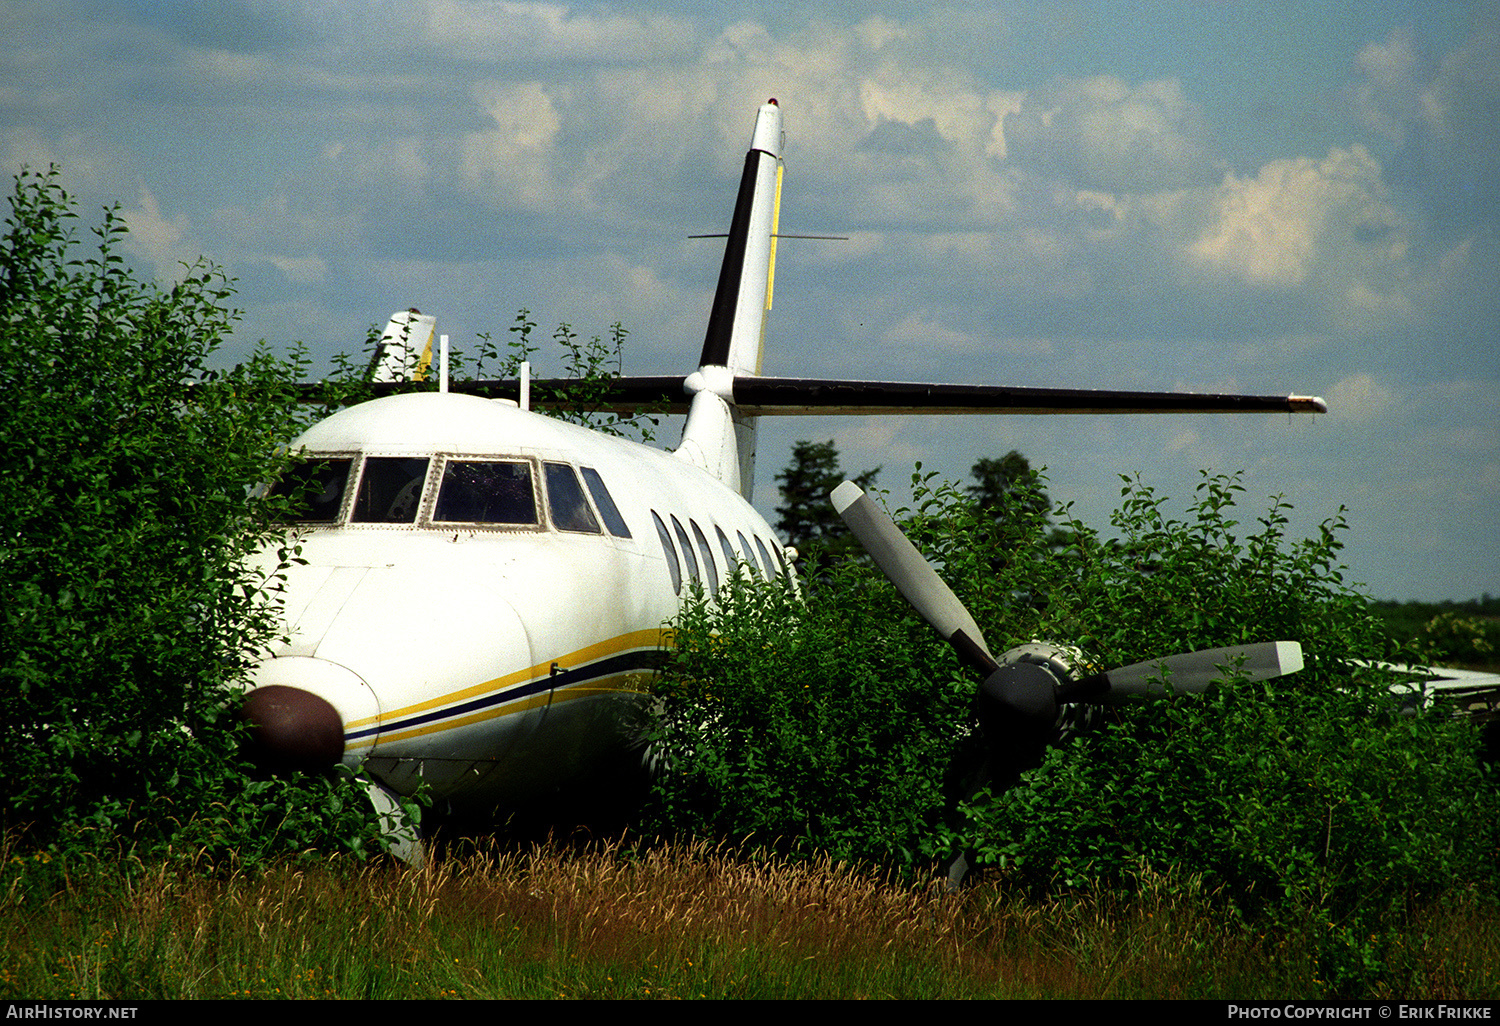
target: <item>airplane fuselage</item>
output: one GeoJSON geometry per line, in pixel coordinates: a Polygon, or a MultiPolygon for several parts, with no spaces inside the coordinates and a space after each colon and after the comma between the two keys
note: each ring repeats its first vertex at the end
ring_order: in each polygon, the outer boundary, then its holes
{"type": "MultiPolygon", "coordinates": [[[[743,564],[766,577],[786,573],[785,557],[765,520],[741,496],[684,458],[498,402],[457,394],[417,393],[380,399],[344,410],[312,428],[295,443],[318,469],[312,499],[296,532],[303,562],[281,569],[286,638],[254,672],[255,687],[278,684],[315,693],[333,705],[344,728],[343,763],[361,765],[395,792],[410,794],[423,782],[460,811],[520,802],[587,775],[603,761],[640,742],[645,685],[659,662],[665,626],[698,580],[710,596],[743,564]]],[[[262,558],[272,570],[275,545],[262,558]]]]}

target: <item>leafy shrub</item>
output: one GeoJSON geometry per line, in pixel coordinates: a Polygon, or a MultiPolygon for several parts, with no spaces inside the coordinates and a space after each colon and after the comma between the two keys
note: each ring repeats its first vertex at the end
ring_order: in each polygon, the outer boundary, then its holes
{"type": "Polygon", "coordinates": [[[1493,664],[1500,653],[1500,620],[1476,616],[1467,616],[1457,612],[1442,612],[1432,617],[1422,628],[1418,641],[1429,646],[1434,660],[1477,666],[1493,664]]]}
{"type": "Polygon", "coordinates": [[[1038,878],[1122,879],[1141,861],[1175,863],[1228,885],[1244,901],[1318,905],[1338,914],[1386,896],[1433,890],[1482,870],[1495,842],[1493,832],[1473,829],[1474,802],[1494,804],[1475,754],[1475,732],[1438,711],[1401,716],[1383,674],[1356,668],[1355,661],[1392,655],[1363,598],[1343,583],[1341,517],[1323,524],[1316,538],[1286,543],[1287,504],[1276,499],[1256,531],[1241,539],[1233,518],[1237,479],[1213,476],[1201,483],[1192,523],[1168,520],[1163,501],[1134,481],[1113,521],[1122,543],[1083,545],[1051,598],[1048,616],[1073,628],[1066,639],[1082,646],[1091,661],[1106,667],[1176,652],[1258,640],[1300,640],[1308,666],[1294,677],[1255,684],[1225,684],[1206,693],[1120,707],[1103,727],[1051,752],[1045,764],[1007,793],[971,810],[977,842],[988,861],[1020,866],[1038,878]]]}
{"type": "Polygon", "coordinates": [[[872,582],[867,567],[847,562],[829,571],[821,585],[800,597],[784,584],[742,573],[715,605],[703,600],[689,605],[676,625],[676,655],[656,684],[661,706],[655,743],[671,767],[659,776],[645,825],[661,832],[743,838],[789,850],[822,850],[837,859],[914,864],[936,853],[932,824],[944,809],[943,775],[962,736],[971,686],[941,654],[928,627],[904,615],[900,597],[872,582]]]}
{"type": "Polygon", "coordinates": [[[0,263],[0,421],[0,593],[0,760],[9,772],[0,819],[34,846],[95,846],[118,843],[165,844],[185,829],[193,844],[217,848],[244,844],[246,854],[333,840],[357,846],[370,838],[369,813],[351,823],[342,791],[323,782],[255,781],[238,755],[239,729],[225,702],[242,677],[249,652],[276,629],[265,585],[244,570],[241,559],[265,540],[273,509],[250,489],[278,470],[277,448],[297,429],[290,387],[300,368],[260,351],[230,372],[212,370],[208,361],[237,318],[223,306],[233,289],[221,272],[203,263],[184,268],[182,281],[166,289],[135,280],[118,253],[127,230],[115,209],[106,210],[92,250],[77,244],[74,206],[52,171],[17,178],[0,263]]]}

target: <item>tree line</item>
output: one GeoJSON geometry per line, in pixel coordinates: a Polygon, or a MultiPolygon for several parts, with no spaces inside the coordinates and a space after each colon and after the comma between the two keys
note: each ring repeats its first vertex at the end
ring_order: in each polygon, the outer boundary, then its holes
{"type": "MultiPolygon", "coordinates": [[[[828,495],[847,478],[868,492],[876,486],[881,466],[850,476],[844,472],[834,441],[798,441],[793,445],[788,465],[775,476],[782,502],[776,509],[776,528],[785,543],[796,548],[802,559],[804,572],[815,574],[832,561],[861,557],[861,549],[833,508],[828,495]]],[[[1018,450],[1011,450],[1000,458],[981,457],[969,470],[973,483],[966,485],[963,492],[1004,534],[1008,532],[1017,540],[1023,535],[1019,523],[1040,517],[1046,528],[1046,541],[1050,548],[1061,550],[1073,541],[1075,536],[1053,524],[1051,500],[1042,482],[1042,476],[1018,450]]]]}

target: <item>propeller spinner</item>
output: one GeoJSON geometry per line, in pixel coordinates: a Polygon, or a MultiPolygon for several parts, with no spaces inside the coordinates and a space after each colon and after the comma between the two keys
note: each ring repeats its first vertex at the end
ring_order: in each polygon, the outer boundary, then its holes
{"type": "Polygon", "coordinates": [[[952,645],[962,660],[984,676],[975,698],[976,712],[991,754],[991,766],[1018,769],[1034,760],[1052,737],[1060,705],[1071,702],[1090,703],[1163,691],[1163,678],[1177,691],[1202,692],[1214,681],[1234,672],[1249,680],[1264,680],[1295,672],[1303,667],[1301,648],[1297,642],[1280,641],[1178,654],[1073,679],[1063,660],[1038,655],[1039,646],[1023,646],[994,659],[974,618],[897,526],[855,483],[846,480],[831,493],[833,505],[876,563],[918,613],[952,645]]]}

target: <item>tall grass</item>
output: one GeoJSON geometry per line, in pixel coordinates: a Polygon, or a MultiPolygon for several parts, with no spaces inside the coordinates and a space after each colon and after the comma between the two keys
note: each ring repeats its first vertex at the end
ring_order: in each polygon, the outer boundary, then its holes
{"type": "MultiPolygon", "coordinates": [[[[0,902],[0,997],[17,999],[288,998],[1049,998],[1317,998],[1326,992],[1317,975],[1317,930],[1267,935],[1235,919],[1196,880],[1146,876],[1134,896],[1082,893],[1037,903],[992,885],[949,894],[936,884],[914,885],[822,859],[795,861],[747,850],[679,843],[626,852],[608,844],[579,851],[557,846],[451,855],[419,871],[330,861],[246,871],[180,861],[48,864],[9,853],[0,902]]],[[[1415,911],[1385,958],[1394,973],[1385,989],[1405,997],[1492,998],[1500,993],[1500,913],[1478,895],[1461,893],[1442,905],[1415,911]]]]}

